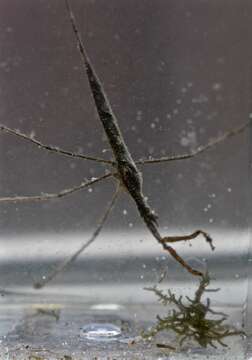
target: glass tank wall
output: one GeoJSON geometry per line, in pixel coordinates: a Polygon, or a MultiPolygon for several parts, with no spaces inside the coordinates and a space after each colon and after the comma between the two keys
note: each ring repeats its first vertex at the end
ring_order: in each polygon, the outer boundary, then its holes
{"type": "Polygon", "coordinates": [[[188,308],[200,284],[200,278],[191,274],[163,250],[146,226],[128,192],[122,189],[112,212],[98,237],[76,260],[41,289],[35,289],[34,284],[48,279],[57,266],[90,239],[115,190],[117,179],[110,178],[66,196],[42,201],[2,201],[7,197],[57,194],[112,170],[111,165],[50,152],[16,134],[21,132],[33,140],[75,153],[111,160],[113,155],[97,112],[66,7],[63,1],[2,0],[0,4],[0,123],[16,132],[1,131],[0,174],[0,318],[0,359],[184,359],[249,359],[252,355],[249,336],[251,331],[248,270],[250,275],[249,237],[250,203],[249,158],[249,126],[237,132],[252,116],[250,101],[251,93],[251,19],[252,5],[250,1],[152,0],[129,0],[69,0],[88,55],[102,83],[130,152],[135,160],[161,158],[179,154],[197,153],[198,149],[234,130],[233,135],[188,159],[138,165],[143,177],[143,192],[149,204],[158,216],[158,228],[163,236],[190,234],[199,228],[211,235],[215,248],[213,252],[203,237],[171,244],[189,265],[210,275],[210,287],[219,291],[204,292],[202,299],[207,319],[222,319],[226,313],[225,331],[246,331],[247,337],[241,333],[223,338],[226,347],[215,341],[206,348],[192,338],[186,339],[180,347],[180,339],[189,333],[185,329],[177,336],[170,326],[151,341],[142,341],[141,334],[157,322],[156,315],[167,316],[175,304],[162,305],[154,292],[144,289],[155,285],[167,292],[168,288],[177,299],[183,295],[183,305],[188,308]]]}

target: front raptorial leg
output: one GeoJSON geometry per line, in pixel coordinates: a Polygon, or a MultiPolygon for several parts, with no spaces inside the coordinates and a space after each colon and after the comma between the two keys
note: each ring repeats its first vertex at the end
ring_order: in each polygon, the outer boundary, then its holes
{"type": "Polygon", "coordinates": [[[175,260],[176,261],[180,264],[190,273],[195,276],[199,276],[203,277],[203,273],[202,272],[191,267],[177,252],[172,246],[167,245],[167,243],[163,242],[162,245],[163,249],[169,253],[175,260]]]}
{"type": "Polygon", "coordinates": [[[194,269],[180,256],[179,255],[174,248],[167,244],[172,243],[173,243],[181,241],[188,241],[193,239],[199,236],[200,235],[202,235],[209,244],[212,250],[216,249],[215,248],[213,244],[212,238],[204,231],[200,230],[196,230],[196,231],[188,235],[176,236],[171,236],[163,237],[160,241],[163,247],[163,249],[169,252],[171,256],[192,274],[198,276],[203,276],[203,273],[199,271],[194,269]]]}
{"type": "Polygon", "coordinates": [[[200,230],[197,230],[192,233],[187,235],[175,236],[171,236],[163,237],[161,241],[163,243],[173,243],[181,241],[188,241],[194,239],[200,235],[202,235],[213,251],[215,248],[213,244],[213,241],[209,234],[204,231],[200,230]]]}

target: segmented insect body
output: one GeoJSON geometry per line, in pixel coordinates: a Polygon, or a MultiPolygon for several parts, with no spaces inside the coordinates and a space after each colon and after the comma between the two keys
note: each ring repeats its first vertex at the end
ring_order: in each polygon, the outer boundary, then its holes
{"type": "Polygon", "coordinates": [[[136,165],[129,151],[119,127],[116,117],[114,114],[101,82],[88,56],[84,45],[78,31],[73,14],[70,9],[68,2],[66,1],[73,29],[78,41],[78,46],[83,62],[85,69],[98,114],[105,131],[116,161],[114,165],[117,170],[117,177],[122,184],[130,194],[136,204],[140,214],[148,227],[157,239],[161,241],[161,237],[156,230],[157,221],[157,217],[146,201],[142,191],[142,179],[141,174],[136,165]]]}

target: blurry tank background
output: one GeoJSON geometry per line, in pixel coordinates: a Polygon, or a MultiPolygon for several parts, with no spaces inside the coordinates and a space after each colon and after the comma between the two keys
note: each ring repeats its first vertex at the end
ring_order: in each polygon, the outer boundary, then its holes
{"type": "MultiPolygon", "coordinates": [[[[90,57],[103,83],[128,144],[135,158],[166,155],[186,152],[247,120],[249,111],[251,51],[250,42],[251,27],[250,20],[250,2],[210,1],[118,1],[73,1],[73,8],[90,57]]],[[[86,77],[83,71],[72,30],[62,1],[23,1],[1,1],[1,61],[0,65],[1,93],[1,122],[34,136],[44,142],[71,150],[110,158],[111,154],[96,113],[86,77]]],[[[213,226],[225,228],[240,228],[246,224],[247,204],[247,149],[244,145],[245,136],[241,135],[194,159],[176,163],[148,166],[144,170],[144,187],[146,194],[150,195],[150,202],[160,215],[160,224],[175,227],[209,225],[209,218],[213,218],[213,226]],[[212,210],[204,211],[210,201],[212,210]]],[[[82,181],[84,177],[98,176],[103,168],[87,161],[75,160],[49,154],[13,137],[1,135],[1,195],[22,194],[36,194],[42,192],[54,192],[82,181]]],[[[83,230],[92,228],[103,204],[108,200],[111,186],[97,186],[92,194],[87,192],[50,204],[3,205],[1,220],[1,233],[48,231],[83,230]]],[[[137,227],[142,226],[133,205],[127,199],[121,201],[111,226],[127,227],[130,220],[137,227]],[[128,217],[121,216],[124,208],[130,211],[128,217]]]]}
{"type": "MultiPolygon", "coordinates": [[[[251,1],[151,0],[96,0],[76,1],[71,2],[86,48],[106,91],[130,150],[135,159],[189,152],[213,138],[244,123],[249,119],[251,110],[251,1]]],[[[44,302],[51,302],[50,291],[53,295],[70,296],[70,302],[117,301],[121,303],[151,302],[156,299],[141,288],[157,281],[162,271],[168,269],[167,286],[192,292],[197,282],[163,252],[149,234],[127,194],[122,194],[102,234],[78,262],[41,292],[32,291],[33,281],[47,275],[55,263],[76,249],[90,235],[112,194],[114,181],[109,180],[90,189],[59,200],[40,203],[0,204],[1,271],[0,284],[3,296],[2,303],[34,302],[32,295],[44,302]],[[8,295],[8,291],[30,294],[25,297],[8,295]]],[[[30,135],[46,144],[51,144],[72,151],[109,158],[111,153],[98,118],[63,1],[31,0],[2,0],[0,4],[0,123],[30,135]]],[[[184,243],[175,246],[193,266],[204,268],[206,262],[222,291],[213,295],[218,306],[229,305],[236,308],[239,325],[243,320],[241,311],[247,297],[247,265],[249,236],[248,232],[250,197],[248,130],[192,159],[142,167],[144,179],[144,192],[159,216],[159,223],[163,234],[181,234],[201,228],[212,234],[216,247],[215,253],[199,238],[191,242],[192,247],[184,243]]],[[[86,161],[76,160],[47,153],[24,141],[2,133],[0,137],[0,196],[27,195],[54,193],[78,184],[86,178],[96,177],[104,173],[105,166],[86,161]]]]}

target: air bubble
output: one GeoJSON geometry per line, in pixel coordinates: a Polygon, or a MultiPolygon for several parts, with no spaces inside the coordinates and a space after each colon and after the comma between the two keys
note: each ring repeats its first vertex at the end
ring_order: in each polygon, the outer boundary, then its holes
{"type": "Polygon", "coordinates": [[[113,324],[107,323],[91,323],[81,328],[81,335],[89,340],[98,341],[112,341],[117,339],[121,334],[121,329],[117,326],[113,324]]]}

